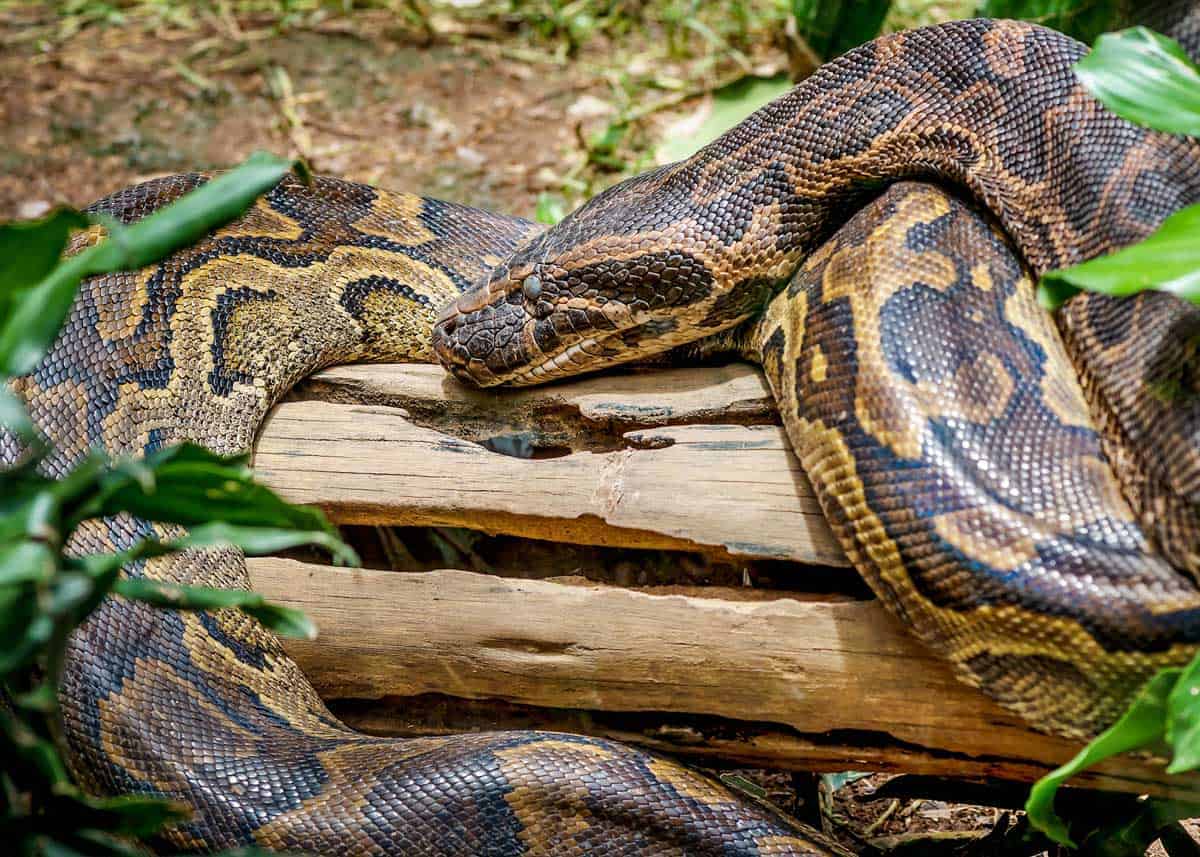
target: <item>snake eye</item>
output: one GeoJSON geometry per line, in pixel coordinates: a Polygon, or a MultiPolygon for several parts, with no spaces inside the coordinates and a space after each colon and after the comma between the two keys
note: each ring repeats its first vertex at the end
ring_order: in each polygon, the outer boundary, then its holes
{"type": "Polygon", "coordinates": [[[530,275],[525,278],[522,284],[522,291],[525,298],[531,302],[535,302],[540,297],[542,290],[542,284],[539,278],[535,275],[530,275]]]}

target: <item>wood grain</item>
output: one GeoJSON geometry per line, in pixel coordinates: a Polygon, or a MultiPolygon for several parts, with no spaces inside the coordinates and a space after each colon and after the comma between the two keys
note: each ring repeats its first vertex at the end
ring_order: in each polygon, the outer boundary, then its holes
{"type": "MultiPolygon", "coordinates": [[[[656,595],[617,587],[583,586],[445,570],[421,574],[331,568],[279,559],[251,560],[252,585],[273,600],[308,611],[322,630],[317,642],[286,641],[286,645],[325,698],[386,701],[387,705],[367,710],[357,724],[385,731],[422,735],[427,725],[411,720],[406,700],[436,695],[471,700],[497,700],[547,710],[540,725],[606,734],[647,746],[760,766],[829,769],[865,768],[1031,780],[1079,750],[1073,742],[1036,733],[977,691],[962,684],[874,602],[802,600],[760,592],[751,600],[679,595],[656,595]],[[602,712],[647,713],[639,728],[605,719],[602,712]]],[[[1200,794],[1195,778],[1168,780],[1154,764],[1118,759],[1082,780],[1090,785],[1160,794],[1200,794]]]]}
{"type": "MultiPolygon", "coordinates": [[[[271,412],[256,443],[254,466],[263,480],[291,501],[318,504],[338,523],[460,526],[490,532],[593,545],[699,550],[722,556],[792,560],[812,564],[847,566],[780,427],[774,425],[684,424],[733,408],[749,413],[753,390],[742,371],[731,376],[728,370],[675,370],[657,379],[659,406],[647,405],[644,374],[624,402],[612,391],[597,391],[598,378],[579,392],[563,386],[539,396],[524,391],[522,401],[497,409],[488,404],[500,394],[468,391],[455,383],[448,397],[472,404],[473,417],[453,420],[489,437],[509,434],[529,416],[569,406],[610,430],[616,448],[605,451],[578,450],[561,457],[538,460],[515,459],[410,419],[414,403],[439,395],[442,385],[432,386],[425,367],[408,367],[375,377],[411,383],[407,393],[389,405],[300,401],[283,403],[271,412]],[[649,421],[656,425],[631,431],[624,428],[649,421]],[[713,372],[712,385],[704,384],[704,371],[713,372]]],[[[338,378],[355,368],[361,378],[368,367],[343,367],[338,378]]]]}
{"type": "MultiPolygon", "coordinates": [[[[537,580],[444,570],[421,573],[337,569],[280,559],[251,560],[252,585],[273,600],[307,610],[323,631],[317,643],[284,641],[321,693],[351,725],[380,733],[411,735],[490,728],[546,728],[602,735],[716,764],[823,770],[865,769],[1031,780],[1075,754],[1078,744],[1035,732],[976,690],[961,683],[875,602],[809,592],[682,586],[638,590],[570,580],[537,580]]],[[[575,544],[701,551],[717,557],[794,560],[795,582],[802,587],[806,564],[847,565],[789,448],[761,376],[752,366],[737,365],[596,377],[561,385],[504,393],[466,389],[430,366],[346,366],[318,374],[270,414],[256,446],[255,466],[266,482],[294,501],[319,504],[342,523],[453,526],[575,544]],[[499,438],[524,444],[544,457],[520,460],[479,445],[499,438]]],[[[1160,765],[1123,757],[1083,776],[1081,785],[1200,799],[1200,779],[1164,777],[1160,765]]]]}

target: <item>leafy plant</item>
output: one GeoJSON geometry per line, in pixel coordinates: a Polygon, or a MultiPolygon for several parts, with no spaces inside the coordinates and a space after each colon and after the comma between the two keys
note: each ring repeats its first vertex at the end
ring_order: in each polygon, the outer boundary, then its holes
{"type": "Polygon", "coordinates": [[[880,31],[891,5],[890,0],[863,0],[859,2],[844,2],[840,0],[792,0],[792,10],[798,32],[813,52],[821,59],[830,59],[875,37],[880,31]]]}
{"type": "Polygon", "coordinates": [[[981,0],[977,14],[984,17],[1022,19],[1032,21],[1063,32],[1089,44],[1101,34],[1119,25],[1124,8],[1123,0],[981,0]]]}
{"type": "MultiPolygon", "coordinates": [[[[1082,84],[1111,111],[1132,122],[1166,132],[1200,135],[1200,70],[1173,40],[1139,27],[1099,37],[1095,49],[1075,66],[1082,84]]],[[[1051,310],[1082,289],[1121,297],[1149,289],[1169,292],[1200,304],[1200,206],[1193,205],[1172,215],[1144,242],[1067,269],[1046,273],[1039,285],[1039,298],[1051,310]]]]}
{"type": "Polygon", "coordinates": [[[786,74],[767,78],[747,76],[715,91],[712,97],[712,109],[708,116],[694,133],[686,137],[682,136],[666,141],[658,150],[658,158],[665,162],[681,160],[688,157],[723,133],[736,125],[756,110],[790,90],[793,84],[786,74]]]}
{"type": "MultiPolygon", "coordinates": [[[[1072,844],[1068,827],[1053,811],[1054,798],[1059,786],[1074,774],[1110,756],[1142,748],[1165,750],[1172,758],[1165,771],[1173,775],[1200,767],[1200,654],[1185,668],[1163,669],[1143,688],[1122,717],[1066,764],[1039,780],[1031,791],[1026,807],[1031,823],[1059,843],[1072,844]]],[[[1100,37],[1094,50],[1075,67],[1084,86],[1109,109],[1132,122],[1163,131],[1200,134],[1200,71],[1173,41],[1140,27],[1100,37]]],[[[1118,252],[1044,276],[1038,290],[1043,303],[1053,308],[1081,289],[1123,296],[1149,289],[1162,290],[1200,304],[1200,206],[1193,205],[1169,217],[1149,239],[1118,252]]],[[[1148,802],[1143,818],[1131,820],[1124,833],[1132,838],[1138,829],[1152,833],[1157,826],[1200,811],[1196,806],[1165,802],[1148,802]]]]}
{"type": "MultiPolygon", "coordinates": [[[[301,612],[270,604],[255,593],[176,585],[140,576],[133,563],[185,549],[232,544],[253,555],[308,543],[325,546],[342,563],[357,560],[319,511],[291,505],[253,481],[244,457],[222,457],[188,444],[159,450],[139,460],[129,457],[113,461],[95,451],[59,480],[38,471],[49,448],[37,435],[20,399],[0,384],[0,422],[28,445],[25,457],[0,474],[0,831],[17,854],[142,854],[130,840],[149,835],[184,815],[181,808],[151,797],[93,798],[73,784],[61,754],[62,728],[57,693],[71,632],[110,594],[179,610],[237,607],[283,635],[312,637],[316,629],[301,612]],[[65,550],[73,534],[85,521],[123,513],[189,528],[184,536],[148,536],[116,553],[73,554],[65,550]]],[[[83,277],[148,265],[235,217],[292,168],[290,162],[257,154],[237,169],[216,178],[157,213],[129,226],[70,210],[59,210],[40,222],[0,225],[0,381],[32,370],[53,344],[83,277]],[[61,259],[72,231],[99,224],[106,237],[78,254],[61,259]]]]}

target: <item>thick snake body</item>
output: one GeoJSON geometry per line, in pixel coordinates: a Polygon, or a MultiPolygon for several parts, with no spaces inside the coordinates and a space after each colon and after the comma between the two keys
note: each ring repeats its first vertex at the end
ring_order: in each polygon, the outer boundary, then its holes
{"type": "MultiPolygon", "coordinates": [[[[73,771],[95,793],[164,794],[195,809],[192,820],[171,830],[160,844],[170,849],[205,850],[248,844],[323,854],[544,855],[623,854],[793,855],[842,853],[823,838],[676,763],[604,740],[552,733],[516,732],[399,740],[361,736],[336,721],[272,634],[237,611],[178,613],[109,598],[73,637],[61,697],[73,771]]],[[[58,448],[47,467],[60,474],[92,445],[116,454],[190,440],[227,454],[246,449],[270,404],[299,378],[326,364],[358,360],[428,360],[431,323],[437,309],[538,227],[469,208],[319,177],[310,188],[289,177],[238,221],[153,268],[87,280],[55,347],[37,371],[17,383],[36,422],[58,448]]],[[[129,572],[185,583],[246,588],[245,560],[237,550],[206,550],[153,561],[129,572]]],[[[128,223],[155,210],[205,179],[184,175],[140,185],[98,202],[92,209],[128,223]]],[[[85,527],[70,547],[79,553],[120,549],[151,530],[148,523],[123,517],[85,527]]],[[[0,453],[11,462],[19,453],[12,437],[0,438],[0,453]]]]}
{"type": "MultiPolygon", "coordinates": [[[[975,21],[888,37],[845,56],[693,158],[611,189],[546,234],[514,219],[321,178],[311,189],[287,179],[239,221],[151,269],[88,281],[59,341],[39,371],[17,383],[41,429],[61,450],[49,466],[58,473],[92,444],[123,453],[190,438],[225,453],[247,449],[266,408],[300,376],[332,361],[429,358],[428,329],[437,307],[482,277],[486,284],[455,302],[434,332],[437,354],[462,376],[485,383],[542,381],[634,358],[734,328],[784,288],[739,340],[764,363],[793,442],[850,557],[887,604],[972,681],[1042,726],[1081,735],[1102,727],[1153,668],[1187,659],[1200,639],[1200,593],[1180,568],[1194,568],[1195,436],[1188,359],[1195,312],[1161,295],[1118,305],[1077,298],[1059,318],[1072,354],[1036,304],[1018,258],[1038,272],[1143,238],[1171,211],[1200,199],[1200,160],[1194,143],[1141,131],[1108,115],[1075,86],[1069,67],[1083,49],[1066,38],[1029,25],[975,21]],[[900,179],[945,180],[976,202],[900,179]],[[1148,450],[1138,442],[1167,424],[1174,434],[1148,450]]],[[[213,848],[246,843],[333,853],[476,854],[826,854],[832,846],[675,764],[598,739],[524,732],[398,741],[355,735],[336,721],[271,636],[237,612],[174,614],[110,599],[74,638],[62,697],[74,771],[94,791],[163,793],[195,807],[195,817],[165,838],[170,847],[213,848]]],[[[235,551],[211,551],[155,561],[129,572],[194,583],[246,586],[245,565],[235,551]]],[[[97,204],[120,220],[135,220],[203,179],[183,177],[144,184],[97,204]]],[[[126,544],[150,524],[118,519],[87,529],[74,549],[91,551],[126,544]]],[[[4,461],[18,455],[12,439],[0,439],[4,461]]]]}
{"type": "Polygon", "coordinates": [[[1200,199],[1200,145],[1133,126],[1108,113],[1077,84],[1071,67],[1085,49],[1061,34],[1028,24],[974,20],[881,38],[838,59],[689,159],[610,189],[528,244],[446,311],[434,334],[440,359],[461,377],[481,384],[534,383],[643,356],[737,325],[794,275],[792,284],[771,306],[751,350],[761,354],[795,448],[848,555],[884,602],[974,684],[1044,728],[1074,735],[1092,735],[1111,721],[1156,668],[1188,662],[1200,642],[1200,596],[1194,579],[1200,531],[1195,477],[1200,473],[1200,409],[1192,374],[1200,311],[1168,295],[1150,294],[1125,302],[1078,296],[1059,313],[1072,361],[1020,276],[1019,257],[1035,274],[1100,255],[1147,236],[1167,215],[1200,199]],[[950,196],[898,184],[879,199],[880,189],[906,177],[936,180],[973,198],[1013,242],[1009,250],[979,213],[950,196]],[[867,210],[827,242],[830,233],[866,202],[867,210]],[[1094,429],[1084,391],[1102,428],[1094,429]]]}

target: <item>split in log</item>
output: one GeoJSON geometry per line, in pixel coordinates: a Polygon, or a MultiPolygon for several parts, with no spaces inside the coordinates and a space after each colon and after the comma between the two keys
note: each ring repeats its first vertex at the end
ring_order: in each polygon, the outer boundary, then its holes
{"type": "MultiPolygon", "coordinates": [[[[715,763],[809,770],[865,769],[1029,780],[1075,755],[1077,743],[1037,733],[978,691],[963,684],[875,602],[800,600],[765,591],[734,601],[718,586],[707,597],[648,594],[630,589],[508,578],[449,570],[418,574],[330,568],[283,559],[251,560],[251,585],[272,600],[307,611],[323,631],[316,642],[284,641],[324,698],[346,701],[352,723],[372,731],[411,735],[481,728],[549,728],[598,734],[715,763]],[[509,702],[522,708],[465,707],[458,712],[445,698],[509,702]]],[[[1200,794],[1196,779],[1166,779],[1160,765],[1122,758],[1079,778],[1090,786],[1176,796],[1200,794]]]]}
{"type": "MultiPolygon", "coordinates": [[[[255,465],[263,479],[293,501],[321,504],[337,523],[467,528],[493,534],[613,548],[689,551],[729,564],[784,560],[787,592],[714,586],[635,589],[570,580],[531,580],[519,567],[511,577],[453,571],[340,570],[278,558],[251,561],[252,586],[274,600],[309,611],[323,632],[319,643],[285,643],[325,698],[352,724],[374,732],[409,735],[483,728],[549,728],[603,735],[715,764],[820,770],[864,769],[1030,780],[1075,754],[1078,744],[1038,733],[954,676],[873,600],[803,591],[806,582],[843,576],[848,594],[862,591],[826,524],[778,424],[760,374],[750,366],[732,366],[609,376],[509,393],[468,390],[429,366],[349,366],[320,373],[270,414],[256,446],[255,465]],[[532,460],[497,454],[506,445],[523,445],[532,460]]],[[[1113,759],[1081,778],[1080,784],[1160,795],[1200,797],[1200,778],[1167,778],[1153,761],[1113,759]]]]}
{"type": "Polygon", "coordinates": [[[747,381],[748,365],[718,370],[716,383],[705,384],[705,369],[596,379],[581,384],[520,391],[506,408],[503,394],[467,390],[446,376],[433,382],[428,366],[346,366],[317,376],[318,390],[352,373],[358,396],[390,405],[298,401],[281,404],[269,415],[256,445],[255,466],[261,478],[291,501],[321,505],[338,522],[462,527],[580,544],[711,551],[728,556],[781,559],[828,565],[847,565],[780,427],[773,425],[690,424],[727,408],[763,414],[745,403],[754,390],[747,381]],[[575,407],[592,428],[574,434],[596,438],[602,425],[614,449],[602,452],[574,451],[564,456],[533,461],[497,454],[470,440],[445,433],[460,428],[475,440],[531,434],[535,443],[564,446],[559,428],[544,436],[536,426],[537,415],[575,407]],[[437,416],[435,427],[409,421],[415,413],[437,416]],[[631,387],[627,403],[612,386],[621,379],[631,387]],[[658,390],[659,406],[648,405],[649,390],[658,390]]]}

